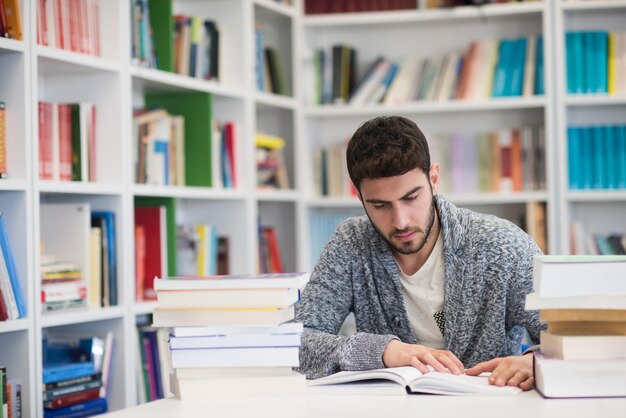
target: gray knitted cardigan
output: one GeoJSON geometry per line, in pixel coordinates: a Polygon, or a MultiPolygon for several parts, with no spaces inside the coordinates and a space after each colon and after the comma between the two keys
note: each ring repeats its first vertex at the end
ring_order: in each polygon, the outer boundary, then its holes
{"type": "MultiPolygon", "coordinates": [[[[398,267],[387,243],[376,233],[367,217],[363,216],[344,221],[328,242],[303,293],[295,315],[305,326],[300,353],[300,370],[310,378],[317,378],[343,370],[364,370],[384,367],[382,354],[388,342],[395,338],[407,343],[419,343],[411,329],[403,301],[398,267]],[[336,335],[350,311],[355,314],[357,333],[349,337],[336,335]]],[[[524,327],[533,341],[537,344],[542,325],[537,311],[524,311],[525,295],[532,291],[532,257],[541,252],[530,237],[509,221],[455,207],[440,195],[436,200],[444,242],[445,275],[444,294],[444,333],[445,347],[456,355],[466,367],[497,357],[519,354],[524,327]]]]}

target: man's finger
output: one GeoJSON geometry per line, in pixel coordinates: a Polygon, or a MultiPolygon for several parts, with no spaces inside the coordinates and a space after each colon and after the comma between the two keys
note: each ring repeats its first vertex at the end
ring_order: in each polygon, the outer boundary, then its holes
{"type": "Polygon", "coordinates": [[[484,372],[490,372],[495,369],[499,362],[499,358],[495,358],[485,362],[479,363],[469,369],[466,369],[465,373],[468,375],[478,375],[484,372]]]}
{"type": "Polygon", "coordinates": [[[506,385],[511,386],[515,386],[515,387],[519,385],[529,377],[529,373],[528,372],[523,370],[518,370],[506,383],[506,385]]]}
{"type": "Polygon", "coordinates": [[[438,356],[438,360],[452,373],[456,375],[462,374],[464,370],[464,368],[458,366],[457,362],[455,362],[453,358],[455,356],[451,355],[447,355],[447,353],[443,353],[439,355],[438,356]]]}
{"type": "Polygon", "coordinates": [[[518,368],[514,368],[509,364],[505,362],[501,362],[493,371],[489,378],[489,382],[497,386],[504,386],[507,384],[508,380],[512,378],[519,369],[518,368]]]}
{"type": "Polygon", "coordinates": [[[434,368],[436,371],[441,372],[446,372],[447,368],[436,358],[434,356],[431,352],[424,352],[419,359],[421,362],[434,368]]]}
{"type": "Polygon", "coordinates": [[[526,380],[519,384],[519,386],[522,390],[526,391],[534,388],[534,380],[533,376],[528,377],[526,380]]]}
{"type": "Polygon", "coordinates": [[[425,374],[429,372],[429,370],[417,357],[413,356],[410,361],[410,365],[414,367],[420,371],[421,372],[425,374]]]}

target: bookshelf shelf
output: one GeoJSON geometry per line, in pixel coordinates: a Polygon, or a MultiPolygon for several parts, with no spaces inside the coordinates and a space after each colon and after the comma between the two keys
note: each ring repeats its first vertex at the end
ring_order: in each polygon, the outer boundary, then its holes
{"type": "Polygon", "coordinates": [[[262,92],[256,92],[255,96],[255,100],[259,108],[272,108],[287,109],[292,110],[297,107],[297,101],[293,98],[270,93],[262,92]]]}
{"type": "Polygon", "coordinates": [[[202,187],[189,187],[167,186],[134,185],[131,190],[134,196],[150,196],[167,197],[187,199],[225,200],[242,200],[246,199],[247,194],[242,190],[204,188],[202,187]]]}
{"type": "Polygon", "coordinates": [[[257,200],[261,201],[288,202],[294,202],[298,200],[299,196],[299,192],[292,190],[266,189],[268,190],[260,189],[255,190],[255,196],[257,200]]]}
{"type": "Polygon", "coordinates": [[[386,106],[382,105],[363,107],[354,107],[347,105],[329,105],[314,107],[308,107],[304,112],[305,116],[318,118],[325,117],[340,117],[353,116],[372,117],[378,115],[411,115],[431,113],[479,112],[494,110],[535,109],[545,107],[546,101],[544,97],[533,97],[535,98],[513,99],[503,99],[483,101],[479,102],[473,101],[464,101],[458,100],[446,102],[420,102],[399,106],[386,106]]]}
{"type": "Polygon", "coordinates": [[[488,193],[460,194],[452,193],[445,195],[449,200],[455,204],[460,205],[471,205],[494,204],[502,205],[513,204],[517,204],[531,202],[545,202],[549,200],[548,192],[521,192],[519,193],[488,193]]]}
{"type": "Polygon", "coordinates": [[[585,191],[568,191],[566,197],[571,202],[615,202],[619,201],[622,202],[626,202],[626,191],[622,190],[589,190],[585,191]]]}
{"type": "Polygon", "coordinates": [[[254,0],[255,5],[266,9],[275,13],[290,17],[295,17],[297,12],[294,6],[280,3],[270,0],[254,0]]]}
{"type": "Polygon", "coordinates": [[[0,38],[0,54],[10,52],[24,52],[25,48],[24,43],[25,42],[7,38],[0,38]]]}
{"type": "Polygon", "coordinates": [[[20,180],[16,179],[15,180],[9,179],[4,180],[0,180],[0,191],[25,191],[28,187],[28,182],[24,180],[20,180]]]}
{"type": "Polygon", "coordinates": [[[12,332],[25,331],[29,329],[32,321],[29,320],[29,318],[24,318],[22,319],[4,321],[0,322],[0,334],[4,334],[12,332]]]}
{"type": "Polygon", "coordinates": [[[229,87],[213,81],[203,80],[164,71],[136,66],[132,66],[130,71],[133,78],[133,85],[144,93],[170,93],[190,91],[195,91],[206,92],[230,98],[241,99],[245,96],[245,91],[229,87]]]}
{"type": "Polygon", "coordinates": [[[40,192],[49,193],[74,194],[95,195],[118,195],[122,193],[124,189],[122,185],[80,182],[64,181],[56,181],[38,180],[38,188],[40,192]]]}
{"type": "Polygon", "coordinates": [[[530,2],[526,3],[458,7],[450,9],[430,10],[416,10],[381,12],[371,12],[313,15],[303,17],[302,21],[304,27],[322,27],[368,25],[384,25],[404,23],[436,22],[447,23],[457,20],[482,19],[493,17],[526,15],[531,14],[539,14],[546,9],[543,2],[530,2]]]}
{"type": "Polygon", "coordinates": [[[626,96],[611,96],[604,94],[595,94],[593,95],[568,95],[565,100],[565,104],[568,106],[601,106],[622,105],[626,105],[626,96]]]}
{"type": "Polygon", "coordinates": [[[41,327],[46,328],[69,325],[95,322],[123,318],[125,313],[125,308],[122,306],[116,306],[107,308],[84,310],[71,310],[41,315],[41,327]]]}
{"type": "Polygon", "coordinates": [[[36,54],[39,60],[39,64],[45,68],[46,73],[54,74],[77,73],[85,73],[90,74],[94,71],[100,71],[114,73],[118,73],[122,66],[117,62],[102,58],[43,46],[36,46],[36,54]]]}
{"type": "Polygon", "coordinates": [[[600,9],[615,9],[626,8],[626,1],[622,0],[606,0],[604,1],[571,1],[563,2],[562,8],[567,11],[584,11],[600,9]]]}
{"type": "Polygon", "coordinates": [[[157,306],[157,302],[136,302],[133,306],[133,313],[137,316],[150,314],[157,306]]]}

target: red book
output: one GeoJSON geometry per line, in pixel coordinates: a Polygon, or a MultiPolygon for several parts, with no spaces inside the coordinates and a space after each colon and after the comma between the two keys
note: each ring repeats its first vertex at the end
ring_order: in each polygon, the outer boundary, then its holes
{"type": "Polygon", "coordinates": [[[71,121],[71,105],[59,104],[58,107],[59,143],[59,157],[60,179],[62,181],[72,181],[72,154],[71,121]]]}
{"type": "Polygon", "coordinates": [[[100,24],[99,5],[99,1],[95,0],[91,0],[94,26],[93,28],[90,28],[93,45],[92,54],[97,56],[101,56],[100,45],[100,24]]]}
{"type": "Polygon", "coordinates": [[[145,279],[146,247],[145,249],[146,243],[145,228],[141,225],[135,225],[135,270],[136,278],[135,297],[137,301],[143,301],[144,297],[143,291],[144,287],[145,279]]]}
{"type": "Polygon", "coordinates": [[[0,321],[4,321],[8,319],[8,313],[7,309],[2,292],[1,288],[0,290],[0,321]]]}
{"type": "Polygon", "coordinates": [[[275,229],[273,228],[264,228],[264,232],[266,239],[267,244],[267,248],[269,255],[269,268],[270,272],[275,273],[279,273],[283,272],[283,268],[279,245],[275,229]]]}
{"type": "Polygon", "coordinates": [[[156,294],[153,287],[153,278],[156,277],[162,278],[167,276],[167,235],[165,213],[165,207],[156,206],[154,207],[139,207],[135,208],[135,227],[140,226],[144,228],[145,234],[145,253],[144,276],[147,280],[143,281],[143,297],[147,300],[156,300],[156,294]]]}
{"type": "Polygon", "coordinates": [[[231,169],[231,175],[233,188],[237,188],[237,177],[235,149],[235,125],[232,121],[225,124],[226,134],[226,147],[227,151],[228,159],[231,169]]]}
{"type": "Polygon", "coordinates": [[[93,388],[95,389],[90,389],[80,392],[63,396],[44,402],[44,408],[49,409],[56,409],[77,404],[82,403],[86,401],[95,399],[99,397],[100,388],[93,388]]]}
{"type": "Polygon", "coordinates": [[[50,111],[51,103],[39,102],[38,106],[39,146],[39,175],[40,179],[51,180],[52,178],[52,147],[51,126],[50,111]]]}

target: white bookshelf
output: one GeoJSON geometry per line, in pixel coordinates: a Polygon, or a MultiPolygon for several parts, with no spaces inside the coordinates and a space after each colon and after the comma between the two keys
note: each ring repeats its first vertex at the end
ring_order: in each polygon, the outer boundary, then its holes
{"type": "Polygon", "coordinates": [[[610,97],[570,97],[564,94],[563,39],[565,28],[603,27],[626,30],[626,1],[537,2],[439,10],[414,10],[398,12],[303,16],[303,0],[289,6],[269,0],[173,0],[174,13],[197,14],[217,21],[222,32],[221,81],[206,81],[134,65],[129,58],[130,32],[129,0],[101,0],[102,58],[93,57],[36,45],[36,0],[20,0],[24,40],[0,39],[0,100],[7,103],[7,144],[10,178],[0,182],[0,211],[12,220],[7,225],[28,307],[28,318],[0,324],[0,364],[10,365],[9,375],[22,379],[24,416],[42,417],[42,337],[47,334],[72,333],[101,336],[112,330],[116,338],[116,358],[109,408],[115,411],[137,403],[135,328],[137,319],[152,312],[155,302],[135,303],[134,226],[134,198],[141,197],[175,198],[177,223],[209,222],[230,239],[230,272],[239,273],[256,272],[258,263],[258,219],[276,228],[285,270],[308,270],[315,263],[311,251],[311,221],[319,216],[350,216],[364,213],[356,198],[319,198],[313,194],[311,152],[315,146],[341,144],[363,121],[380,114],[399,114],[412,118],[428,134],[500,129],[528,125],[544,124],[546,135],[547,189],[542,191],[510,194],[449,194],[451,202],[518,221],[529,202],[546,202],[548,209],[548,235],[550,252],[568,252],[570,219],[584,219],[594,231],[605,232],[609,221],[625,232],[626,196],[623,191],[573,192],[567,191],[564,131],[569,121],[623,121],[626,99],[610,97]],[[464,49],[472,39],[522,36],[541,33],[544,37],[546,93],[543,97],[491,100],[478,102],[418,103],[393,107],[309,106],[304,99],[303,57],[308,49],[344,42],[357,47],[360,71],[380,53],[392,57],[415,52],[428,56],[454,49],[464,49]],[[132,108],[143,105],[147,93],[211,93],[213,118],[237,123],[237,161],[239,185],[236,189],[149,186],[135,183],[133,165],[132,108]],[[42,314],[40,298],[39,245],[42,229],[41,206],[50,203],[88,203],[93,209],[114,211],[116,218],[117,244],[118,305],[106,308],[42,314]],[[92,101],[98,108],[98,174],[96,183],[38,180],[38,101],[92,101]],[[254,135],[257,131],[278,135],[286,139],[285,155],[290,186],[288,190],[256,190],[254,135]],[[279,50],[293,94],[289,97],[256,91],[254,26],[260,20],[266,29],[267,41],[279,50]]]}
{"type": "Polygon", "coordinates": [[[556,35],[555,41],[556,129],[558,153],[561,157],[558,166],[559,190],[559,232],[560,252],[571,253],[572,232],[571,223],[578,221],[582,223],[586,234],[606,234],[626,232],[626,225],[623,214],[626,210],[626,196],[623,190],[570,190],[568,181],[567,126],[579,126],[613,124],[625,124],[626,97],[603,94],[579,94],[575,95],[567,93],[567,79],[565,35],[566,31],[603,30],[619,32],[626,32],[626,2],[622,0],[590,1],[572,0],[555,2],[554,30],[556,35]]]}

